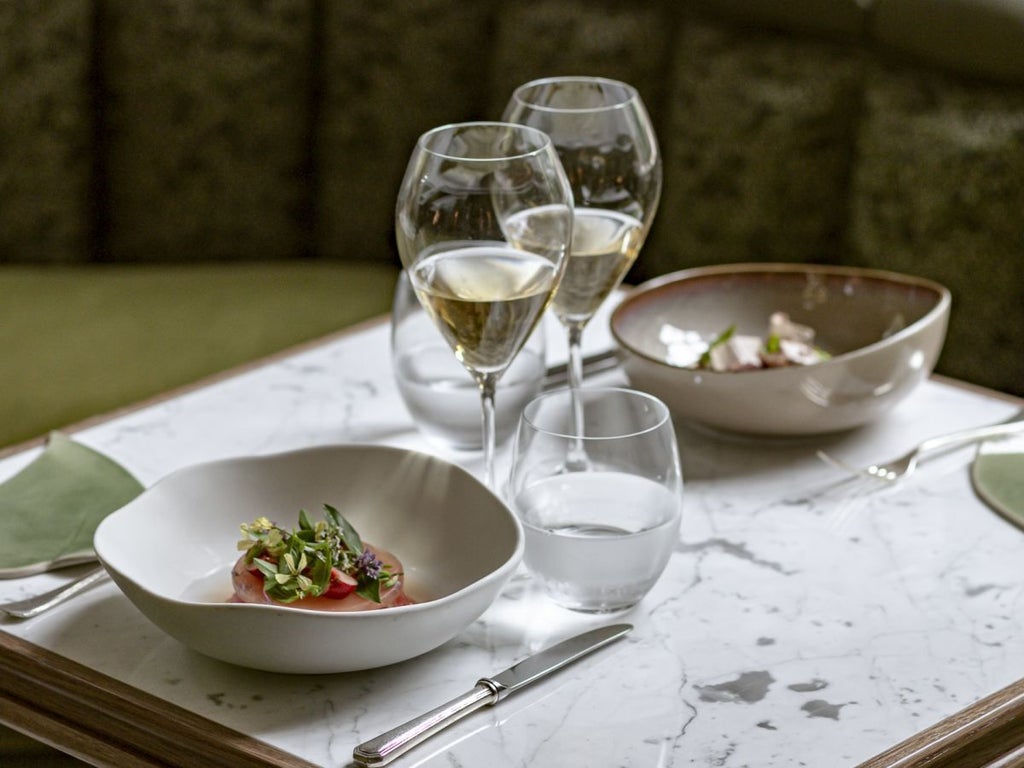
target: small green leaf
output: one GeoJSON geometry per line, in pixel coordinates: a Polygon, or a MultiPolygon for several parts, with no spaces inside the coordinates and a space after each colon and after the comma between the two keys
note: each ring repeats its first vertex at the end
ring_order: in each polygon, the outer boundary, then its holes
{"type": "Polygon", "coordinates": [[[333,566],[328,560],[322,557],[319,557],[315,559],[310,571],[310,577],[313,583],[316,587],[315,593],[319,595],[326,591],[330,582],[330,578],[333,566]]]}
{"type": "Polygon", "coordinates": [[[273,579],[277,573],[277,566],[270,562],[256,557],[253,561],[253,563],[262,574],[267,578],[273,579]]]}
{"type": "Polygon", "coordinates": [[[730,325],[727,329],[719,334],[710,344],[707,349],[700,357],[698,361],[698,366],[702,368],[706,368],[710,366],[711,362],[711,350],[727,342],[734,334],[736,329],[736,325],[730,325]]]}
{"type": "Polygon", "coordinates": [[[355,529],[341,514],[337,509],[330,505],[324,503],[324,508],[328,516],[334,524],[339,530],[342,543],[349,551],[358,555],[363,551],[364,546],[358,533],[355,529]]]}
{"type": "Polygon", "coordinates": [[[376,603],[381,603],[380,588],[380,580],[372,580],[365,582],[361,582],[356,590],[356,594],[363,598],[376,603]]]}

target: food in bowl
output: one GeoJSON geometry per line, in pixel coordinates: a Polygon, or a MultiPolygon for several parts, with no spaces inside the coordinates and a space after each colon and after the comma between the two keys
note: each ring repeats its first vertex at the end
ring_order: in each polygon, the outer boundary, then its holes
{"type": "Polygon", "coordinates": [[[659,340],[666,346],[666,362],[683,367],[706,369],[717,372],[740,372],[769,367],[783,367],[791,365],[812,365],[829,359],[829,353],[814,344],[814,330],[810,327],[793,322],[785,312],[774,312],[769,319],[767,337],[737,334],[735,323],[709,342],[700,335],[667,323],[659,330],[659,340]]]}
{"type": "Polygon", "coordinates": [[[325,520],[312,524],[305,510],[299,510],[298,530],[287,530],[263,516],[240,527],[245,538],[238,543],[245,551],[232,568],[233,602],[280,605],[327,611],[353,611],[372,610],[414,603],[403,590],[403,572],[401,562],[390,552],[362,541],[354,526],[332,505],[323,504],[325,520]]]}
{"type": "Polygon", "coordinates": [[[242,666],[274,672],[310,674],[346,672],[394,664],[431,651],[461,633],[490,606],[521,561],[525,539],[515,513],[471,472],[431,454],[383,445],[347,444],[305,448],[277,454],[221,459],[180,469],[165,477],[99,524],[93,548],[120,590],[155,625],[186,646],[208,656],[242,666]],[[347,611],[304,610],[297,605],[229,603],[232,569],[238,558],[239,524],[246,518],[269,517],[295,527],[297,509],[316,509],[326,500],[337,507],[365,541],[380,544],[400,557],[405,591],[417,602],[381,610],[347,611]]]}
{"type": "Polygon", "coordinates": [[[630,386],[653,394],[667,404],[677,419],[724,432],[777,437],[823,434],[856,428],[882,416],[911,393],[931,373],[943,346],[952,301],[948,289],[931,280],[882,270],[811,264],[726,264],[685,270],[655,278],[634,288],[612,313],[610,324],[630,386]],[[817,364],[764,368],[737,374],[680,366],[671,361],[660,330],[667,324],[709,342],[733,324],[738,334],[759,335],[772,312],[786,312],[793,322],[815,329],[815,343],[831,355],[817,364]]]}

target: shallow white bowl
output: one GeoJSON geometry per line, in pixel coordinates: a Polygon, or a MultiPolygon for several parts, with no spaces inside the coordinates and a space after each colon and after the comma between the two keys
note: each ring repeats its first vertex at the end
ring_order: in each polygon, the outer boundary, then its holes
{"type": "Polygon", "coordinates": [[[491,604],[522,558],[523,537],[520,525],[508,507],[468,472],[436,457],[397,448],[367,445],[342,445],[307,449],[262,457],[223,460],[187,468],[171,474],[102,522],[95,536],[95,550],[121,591],[155,624],[188,647],[209,656],[246,667],[286,673],[332,673],[371,668],[406,660],[436,648],[461,632],[491,604]],[[239,555],[240,525],[262,515],[290,528],[296,525],[300,508],[319,520],[324,502],[333,505],[355,526],[364,540],[390,550],[403,562],[407,591],[419,604],[357,613],[328,613],[294,608],[226,602],[232,593],[230,569],[239,555]]]}
{"type": "Polygon", "coordinates": [[[809,264],[733,264],[685,270],[656,278],[635,288],[612,313],[610,330],[623,353],[624,367],[632,386],[660,397],[679,418],[735,433],[778,436],[812,435],[847,430],[875,420],[907,396],[933,369],[944,342],[951,302],[948,289],[932,281],[885,271],[809,264]],[[664,324],[695,332],[709,342],[734,324],[737,333],[764,336],[771,312],[786,311],[793,320],[816,330],[815,342],[833,356],[830,360],[814,365],[720,373],[671,365],[658,333],[664,324]]]}

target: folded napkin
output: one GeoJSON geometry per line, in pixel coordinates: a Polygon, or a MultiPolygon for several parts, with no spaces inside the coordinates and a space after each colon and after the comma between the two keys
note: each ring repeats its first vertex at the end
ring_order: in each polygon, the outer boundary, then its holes
{"type": "Polygon", "coordinates": [[[50,435],[43,452],[17,474],[0,485],[0,578],[14,578],[93,559],[92,540],[97,526],[104,517],[137,496],[144,488],[128,471],[105,456],[56,432],[50,435]]]}
{"type": "Polygon", "coordinates": [[[1020,528],[1024,529],[1024,438],[1016,437],[985,443],[981,446],[972,466],[972,481],[978,495],[991,507],[1020,528]]]}

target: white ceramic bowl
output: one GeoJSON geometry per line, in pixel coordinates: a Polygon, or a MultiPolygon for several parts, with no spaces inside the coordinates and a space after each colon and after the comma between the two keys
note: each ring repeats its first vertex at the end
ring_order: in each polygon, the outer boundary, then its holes
{"type": "Polygon", "coordinates": [[[230,459],[189,467],[171,474],[102,522],[95,535],[94,549],[120,589],[154,624],[187,646],[209,656],[246,667],[286,673],[332,673],[371,668],[406,660],[436,648],[461,632],[491,604],[522,558],[523,537],[520,525],[508,507],[468,472],[436,457],[397,448],[367,445],[342,445],[306,449],[262,457],[230,459]],[[300,508],[317,520],[325,502],[334,506],[355,526],[364,540],[392,551],[403,563],[407,591],[418,604],[356,613],[330,613],[280,606],[228,603],[232,590],[230,568],[239,555],[240,525],[262,515],[290,528],[296,526],[300,508]]]}
{"type": "Polygon", "coordinates": [[[610,318],[612,334],[622,351],[624,367],[632,386],[663,399],[677,417],[729,432],[755,435],[796,436],[836,432],[860,426],[881,416],[914,390],[932,371],[944,342],[951,301],[948,289],[930,280],[877,270],[805,264],[734,264],[685,270],[656,278],[633,289],[610,318]],[[764,336],[771,313],[785,311],[793,320],[816,330],[815,343],[833,356],[820,364],[735,372],[714,372],[669,364],[668,348],[658,337],[664,324],[696,333],[709,342],[734,324],[737,333],[764,336]]]}

